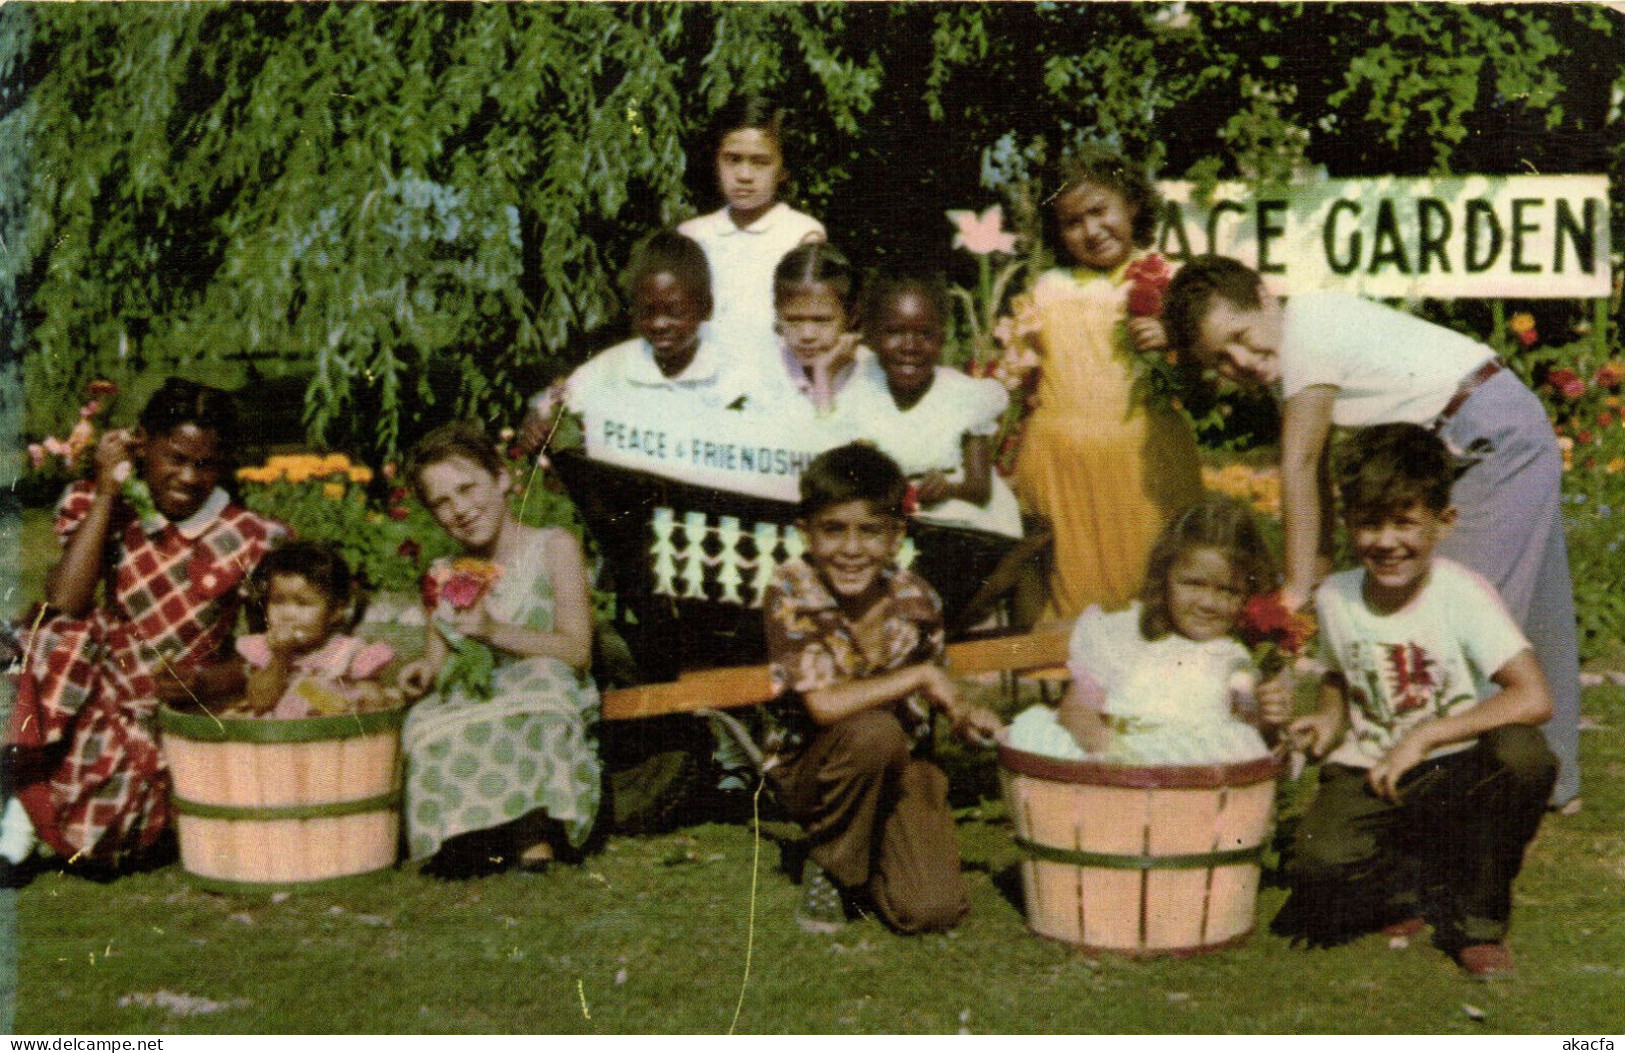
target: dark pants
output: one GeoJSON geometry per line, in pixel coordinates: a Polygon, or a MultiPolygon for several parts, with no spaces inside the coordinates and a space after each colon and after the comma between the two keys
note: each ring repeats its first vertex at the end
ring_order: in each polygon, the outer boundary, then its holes
{"type": "Polygon", "coordinates": [[[968,896],[960,874],[957,835],[947,800],[947,777],[933,763],[911,757],[910,740],[893,713],[870,709],[822,729],[794,759],[772,771],[779,794],[788,812],[804,826],[810,841],[810,856],[838,883],[853,890],[866,888],[877,910],[892,927],[907,933],[951,929],[969,910],[968,896]]]}
{"type": "Polygon", "coordinates": [[[1556,776],[1557,761],[1536,728],[1510,725],[1484,734],[1474,748],[1421,764],[1403,779],[1397,806],[1377,797],[1367,786],[1365,770],[1330,763],[1321,769],[1319,793],[1295,832],[1284,870],[1293,895],[1273,926],[1278,933],[1303,936],[1314,942],[1337,942],[1407,917],[1425,914],[1434,925],[1439,944],[1448,949],[1505,939],[1510,919],[1513,881],[1521,868],[1525,849],[1536,833],[1556,776]]]}

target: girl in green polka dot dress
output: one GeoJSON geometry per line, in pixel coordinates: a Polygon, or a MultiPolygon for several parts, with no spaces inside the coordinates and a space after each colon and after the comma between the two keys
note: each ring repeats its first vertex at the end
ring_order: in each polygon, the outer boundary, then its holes
{"type": "Polygon", "coordinates": [[[592,620],[585,565],[579,541],[568,530],[531,528],[514,516],[506,499],[512,480],[493,444],[477,425],[456,422],[432,431],[412,450],[410,477],[425,505],[466,554],[498,565],[502,574],[476,602],[465,605],[441,591],[429,616],[424,657],[402,669],[400,683],[408,698],[417,698],[403,730],[409,857],[417,861],[439,854],[455,870],[457,858],[517,858],[522,866],[543,867],[561,847],[578,848],[589,834],[599,806],[601,779],[595,732],[600,698],[586,670],[591,656],[592,620]],[[490,690],[476,682],[489,673],[490,690]]]}

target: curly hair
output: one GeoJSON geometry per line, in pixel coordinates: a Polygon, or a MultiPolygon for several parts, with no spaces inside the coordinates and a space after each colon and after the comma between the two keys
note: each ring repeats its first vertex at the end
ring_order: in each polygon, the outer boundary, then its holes
{"type": "Polygon", "coordinates": [[[1248,596],[1270,591],[1276,584],[1277,573],[1274,557],[1250,509],[1228,497],[1210,496],[1187,508],[1168,525],[1153,545],[1141,591],[1141,632],[1146,640],[1158,640],[1176,631],[1169,606],[1169,580],[1174,566],[1183,555],[1198,549],[1209,548],[1221,551],[1244,581],[1248,596]]]}
{"type": "Polygon", "coordinates": [[[1162,205],[1162,198],[1148,174],[1119,155],[1099,148],[1085,148],[1062,158],[1056,172],[1055,189],[1048,199],[1049,208],[1043,210],[1046,242],[1053,245],[1061,243],[1055,219],[1055,206],[1062,197],[1088,184],[1120,193],[1133,212],[1131,235],[1135,245],[1144,249],[1152,244],[1162,205]]]}
{"type": "Polygon", "coordinates": [[[220,439],[222,447],[229,446],[237,436],[237,412],[234,400],[223,390],[176,377],[169,377],[148,400],[138,418],[139,427],[149,436],[155,438],[167,435],[188,424],[205,431],[214,431],[220,439]]]}

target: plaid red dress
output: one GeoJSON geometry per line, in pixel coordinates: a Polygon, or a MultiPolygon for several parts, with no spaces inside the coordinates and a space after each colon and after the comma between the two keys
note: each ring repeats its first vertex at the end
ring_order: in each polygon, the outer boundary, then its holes
{"type": "MultiPolygon", "coordinates": [[[[21,797],[41,839],[66,856],[115,865],[155,843],[170,821],[169,777],[158,747],[156,677],[167,666],[179,671],[231,655],[228,644],[239,606],[238,586],[286,531],[281,525],[230,503],[205,523],[167,524],[150,536],[129,507],[120,500],[111,525],[103,605],[84,617],[54,616],[28,628],[26,655],[8,740],[24,748],[21,797]]],[[[84,481],[69,486],[57,508],[56,531],[65,542],[90,512],[94,486],[84,481]]]]}

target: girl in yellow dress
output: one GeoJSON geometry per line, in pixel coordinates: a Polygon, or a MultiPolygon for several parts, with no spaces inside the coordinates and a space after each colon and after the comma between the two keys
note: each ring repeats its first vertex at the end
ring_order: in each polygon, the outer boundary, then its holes
{"type": "Polygon", "coordinates": [[[1049,270],[1037,279],[1022,309],[1033,313],[1035,348],[1042,360],[1036,408],[1027,421],[1015,477],[1016,491],[1028,509],[1050,521],[1056,536],[1046,616],[1070,618],[1092,604],[1110,611],[1125,606],[1138,594],[1146,561],[1155,539],[1175,514],[1201,497],[1202,488],[1194,434],[1187,420],[1171,405],[1148,402],[1135,388],[1137,355],[1164,355],[1168,346],[1160,318],[1160,293],[1168,278],[1167,264],[1149,251],[1158,211],[1158,195],[1148,178],[1117,157],[1091,156],[1072,160],[1053,201],[1056,234],[1075,267],[1049,270]]]}

